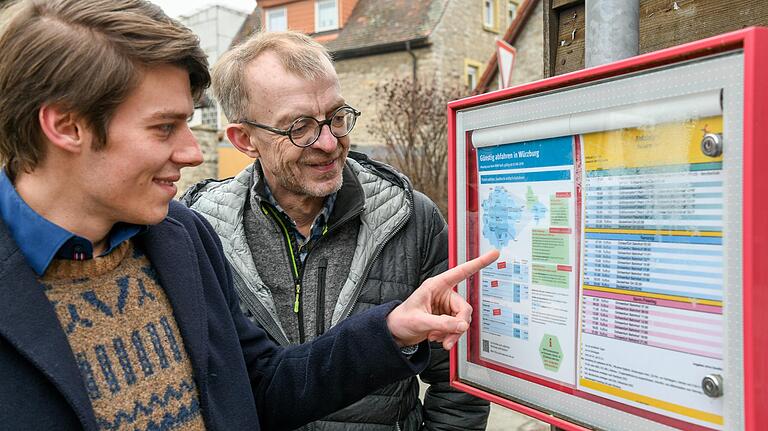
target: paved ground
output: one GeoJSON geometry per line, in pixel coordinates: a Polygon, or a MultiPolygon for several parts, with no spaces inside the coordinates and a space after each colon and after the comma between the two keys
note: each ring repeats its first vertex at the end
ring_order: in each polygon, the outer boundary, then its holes
{"type": "Polygon", "coordinates": [[[516,412],[491,403],[491,411],[488,423],[487,431],[550,431],[550,425],[516,412]]]}

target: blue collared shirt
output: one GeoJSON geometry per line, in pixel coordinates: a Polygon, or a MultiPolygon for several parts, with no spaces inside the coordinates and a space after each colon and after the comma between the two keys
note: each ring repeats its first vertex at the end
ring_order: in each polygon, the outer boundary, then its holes
{"type": "MultiPolygon", "coordinates": [[[[48,267],[54,258],[77,260],[89,259],[93,257],[93,245],[89,240],[72,233],[46,219],[29,207],[17,192],[4,170],[0,169],[0,217],[8,229],[11,236],[18,246],[32,268],[38,275],[42,275],[48,267]]],[[[108,254],[123,242],[131,238],[144,230],[145,226],[122,223],[116,223],[108,234],[108,248],[101,256],[108,254]]]]}

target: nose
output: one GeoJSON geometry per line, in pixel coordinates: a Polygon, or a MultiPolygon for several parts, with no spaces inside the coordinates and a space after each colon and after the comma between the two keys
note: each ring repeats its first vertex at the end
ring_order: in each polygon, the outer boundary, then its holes
{"type": "Polygon", "coordinates": [[[180,165],[187,166],[195,166],[200,165],[203,161],[203,156],[199,145],[196,138],[193,134],[189,127],[185,127],[185,130],[180,134],[178,142],[172,156],[172,161],[180,165]]]}
{"type": "Polygon", "coordinates": [[[312,146],[312,147],[327,153],[331,153],[335,151],[338,145],[338,139],[331,133],[329,124],[323,124],[320,130],[320,134],[316,142],[312,146]]]}

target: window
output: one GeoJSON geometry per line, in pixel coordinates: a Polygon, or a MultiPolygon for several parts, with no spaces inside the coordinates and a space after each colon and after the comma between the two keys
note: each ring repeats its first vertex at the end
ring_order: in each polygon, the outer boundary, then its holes
{"type": "Polygon", "coordinates": [[[496,0],[483,0],[483,24],[485,28],[490,29],[495,29],[496,25],[495,14],[496,14],[495,7],[496,0]]]}
{"type": "Polygon", "coordinates": [[[288,29],[287,22],[287,11],[285,7],[280,8],[268,9],[266,11],[266,27],[267,31],[284,31],[288,29]]]}
{"type": "Polygon", "coordinates": [[[465,63],[465,81],[469,90],[473,90],[477,85],[480,75],[480,67],[479,63],[472,62],[467,60],[465,63]]]}
{"type": "Polygon", "coordinates": [[[218,112],[216,106],[212,106],[208,107],[201,108],[201,124],[215,129],[218,128],[218,112]]]}
{"type": "Polygon", "coordinates": [[[338,29],[338,0],[316,0],[315,5],[315,14],[316,18],[315,23],[315,31],[319,32],[338,29]]]}
{"type": "Polygon", "coordinates": [[[514,0],[508,0],[507,5],[507,28],[512,23],[516,15],[517,10],[518,6],[518,1],[514,0]]]}

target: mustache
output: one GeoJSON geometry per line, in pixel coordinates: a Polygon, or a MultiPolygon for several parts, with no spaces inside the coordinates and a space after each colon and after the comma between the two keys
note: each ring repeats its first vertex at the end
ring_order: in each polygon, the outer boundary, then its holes
{"type": "Polygon", "coordinates": [[[313,149],[311,153],[306,153],[300,158],[299,162],[303,164],[315,165],[322,164],[326,164],[331,162],[340,158],[344,155],[344,151],[342,148],[338,148],[334,153],[330,155],[322,151],[313,149]]]}

